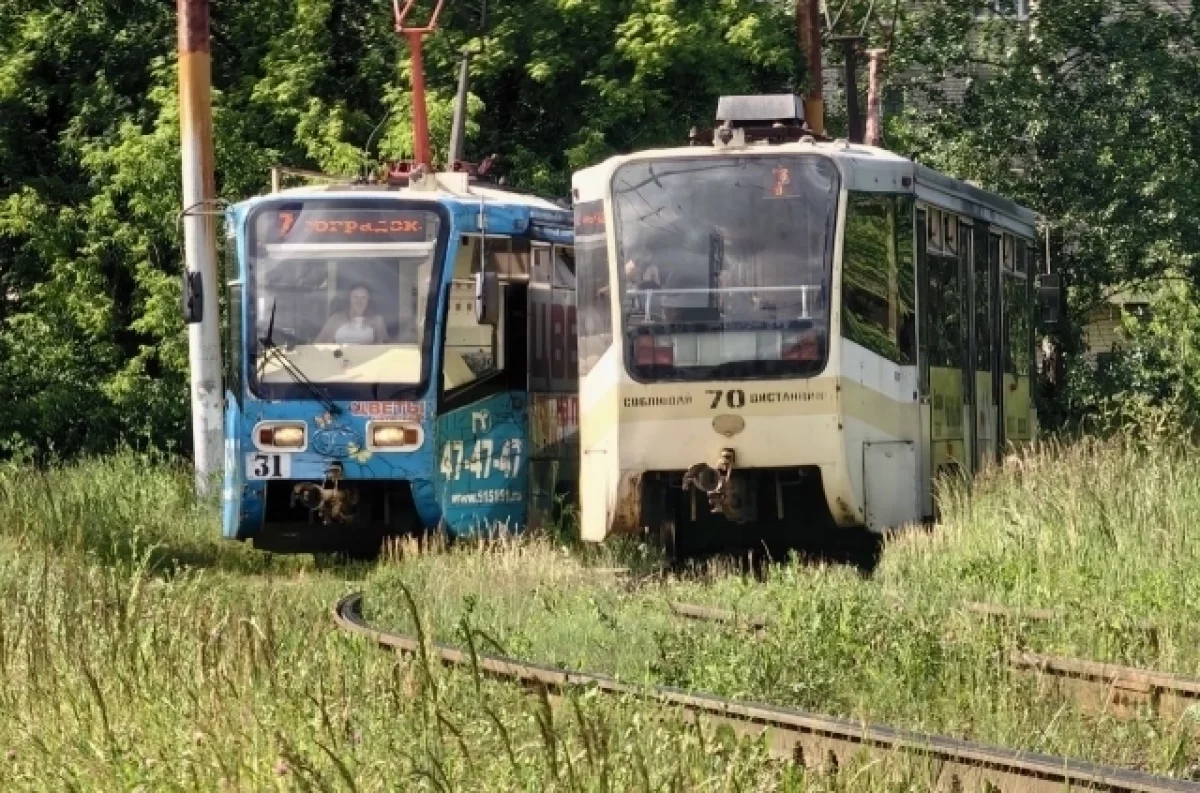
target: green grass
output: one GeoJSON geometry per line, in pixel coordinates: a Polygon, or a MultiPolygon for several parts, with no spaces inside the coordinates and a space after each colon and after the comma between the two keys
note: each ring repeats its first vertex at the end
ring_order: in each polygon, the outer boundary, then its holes
{"type": "Polygon", "coordinates": [[[1193,638],[1200,544],[1190,520],[1200,502],[1200,480],[1184,450],[1081,446],[1051,450],[978,482],[973,497],[949,495],[946,524],[932,535],[908,535],[893,542],[871,580],[848,569],[779,565],[760,583],[718,568],[692,578],[612,576],[595,568],[626,563],[646,572],[656,558],[631,543],[583,552],[544,536],[424,553],[409,545],[380,566],[342,566],[310,557],[272,557],[219,539],[215,506],[193,502],[188,470],[119,456],[46,472],[0,469],[0,790],[922,790],[928,769],[913,761],[845,765],[834,779],[809,775],[767,760],[761,747],[712,738],[641,704],[581,694],[551,711],[537,697],[505,685],[395,657],[333,629],[327,609],[342,593],[364,588],[369,619],[406,630],[415,624],[401,589],[413,592],[421,623],[438,639],[462,644],[467,629],[481,642],[514,655],[637,679],[707,690],[1181,775],[1196,765],[1195,719],[1173,724],[1089,717],[1039,691],[999,663],[1016,630],[963,613],[963,599],[1062,609],[1073,618],[1021,630],[1032,649],[1140,663],[1200,674],[1200,646],[1193,638]],[[671,617],[669,598],[773,615],[777,623],[760,636],[671,617]]]}
{"type": "Polygon", "coordinates": [[[1132,721],[1084,714],[1002,663],[1019,640],[1032,649],[1200,675],[1200,643],[1195,642],[1200,541],[1190,515],[1200,514],[1200,477],[1191,467],[1186,450],[1084,444],[1025,458],[977,481],[971,498],[962,490],[946,494],[946,523],[932,534],[913,532],[893,540],[871,581],[845,568],[775,566],[763,582],[715,571],[699,579],[657,581],[630,590],[619,581],[594,576],[550,544],[526,543],[492,550],[426,558],[383,571],[372,580],[368,603],[374,620],[408,629],[413,623],[400,605],[400,582],[411,588],[424,609],[423,619],[442,639],[460,642],[464,620],[512,654],[561,665],[885,722],[1026,749],[1117,763],[1168,774],[1195,775],[1200,764],[1200,711],[1165,725],[1149,715],[1132,721]],[[666,605],[673,598],[774,617],[775,625],[760,636],[675,619],[666,605]],[[1016,606],[1060,607],[1065,616],[1047,625],[992,625],[961,607],[970,599],[1016,606]]]}

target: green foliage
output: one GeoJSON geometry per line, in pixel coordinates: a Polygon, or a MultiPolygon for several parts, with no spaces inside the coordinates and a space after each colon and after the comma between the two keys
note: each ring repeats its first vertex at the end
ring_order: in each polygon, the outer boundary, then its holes
{"type": "Polygon", "coordinates": [[[411,634],[417,625],[402,592],[414,592],[423,629],[441,641],[462,646],[467,624],[476,632],[478,646],[549,664],[614,674],[629,682],[651,682],[961,737],[1021,749],[1122,764],[1161,773],[1193,775],[1200,748],[1192,737],[1195,719],[1161,720],[1148,713],[1128,720],[1090,714],[1044,680],[1014,673],[1005,661],[1014,647],[1195,675],[1200,668],[1200,629],[1191,618],[1200,580],[1190,572],[1200,560],[1200,539],[1192,517],[1200,505],[1200,477],[1191,461],[1196,448],[1160,439],[1147,444],[1118,441],[1042,446],[964,486],[949,486],[941,495],[943,522],[931,532],[919,527],[891,536],[880,565],[868,579],[842,566],[791,563],[771,565],[760,578],[740,575],[715,562],[696,577],[665,572],[624,581],[592,569],[540,539],[405,559],[371,578],[366,599],[370,620],[411,634]],[[731,610],[742,620],[767,617],[768,627],[753,631],[678,619],[668,604],[680,601],[731,610]],[[1038,627],[987,620],[963,607],[971,601],[1060,611],[1062,616],[1038,627]]]}
{"type": "MultiPolygon", "coordinates": [[[[174,7],[145,0],[127,2],[24,0],[0,4],[0,400],[15,407],[0,414],[0,455],[18,448],[42,457],[103,451],[118,444],[187,451],[186,337],[178,309],[181,240],[174,7]]],[[[1055,231],[1055,255],[1071,285],[1076,328],[1059,339],[1070,353],[1082,311],[1106,284],[1157,276],[1169,268],[1198,280],[1200,152],[1189,130],[1200,120],[1200,66],[1192,18],[1158,11],[1150,1],[1070,0],[1038,4],[1035,29],[1001,18],[980,28],[975,19],[983,0],[938,0],[913,7],[852,0],[839,13],[838,32],[865,30],[871,46],[891,47],[887,79],[893,87],[933,100],[887,120],[887,140],[892,147],[1013,196],[1045,214],[1055,231]],[[963,102],[940,101],[933,77],[971,76],[963,102]],[[900,22],[895,34],[879,21],[895,12],[900,22]]],[[[794,2],[754,0],[687,3],[676,0],[521,0],[513,3],[449,4],[439,33],[425,42],[429,112],[437,157],[445,156],[460,49],[474,49],[466,156],[501,155],[499,169],[509,183],[538,193],[564,193],[571,172],[615,152],[684,142],[689,126],[710,123],[718,94],[799,90],[807,79],[795,39],[794,2]]],[[[213,64],[217,179],[221,198],[234,201],[267,189],[267,168],[275,162],[350,175],[412,152],[407,45],[392,32],[390,3],[357,5],[329,0],[254,0],[213,4],[213,64]]],[[[828,105],[829,128],[842,128],[840,97],[828,105]]],[[[425,2],[414,17],[422,22],[433,4],[425,2]]]]}
{"type": "Polygon", "coordinates": [[[501,652],[640,682],[667,683],[1033,751],[1122,765],[1181,778],[1197,775],[1196,717],[1089,715],[1053,686],[1010,671],[1004,659],[1018,640],[1034,651],[1154,667],[1192,677],[1200,670],[1200,629],[1193,617],[1200,592],[1200,534],[1194,530],[1200,487],[1193,447],[1160,442],[1144,448],[1122,442],[1053,447],[988,473],[970,495],[954,489],[943,498],[945,520],[935,533],[918,530],[894,538],[872,578],[834,566],[783,564],[769,567],[761,581],[713,564],[694,577],[642,570],[627,578],[591,566],[546,537],[522,537],[420,553],[413,543],[379,566],[328,566],[308,557],[273,557],[216,537],[216,506],[193,498],[187,466],[124,453],[41,470],[0,462],[0,788],[6,790],[346,789],[371,790],[787,790],[906,791],[930,789],[927,764],[894,756],[847,762],[831,777],[767,759],[763,744],[717,736],[643,702],[579,691],[551,712],[524,688],[380,651],[375,643],[331,629],[328,608],[349,590],[365,589],[367,618],[373,623],[491,654],[501,652]],[[772,621],[762,632],[681,620],[671,614],[670,601],[701,603],[772,621]],[[961,608],[970,599],[1023,608],[1057,608],[1063,615],[1038,626],[991,623],[961,608]]]}
{"type": "Polygon", "coordinates": [[[1063,391],[1061,408],[1066,415],[1066,427],[1073,431],[1103,434],[1118,432],[1152,437],[1188,435],[1200,438],[1200,307],[1194,288],[1178,283],[1162,290],[1148,317],[1143,320],[1129,314],[1124,318],[1123,329],[1127,340],[1094,364],[1075,358],[1067,380],[1069,387],[1063,391]]]}
{"type": "MultiPolygon", "coordinates": [[[[963,178],[974,179],[1037,210],[1047,221],[1055,269],[1063,275],[1070,291],[1070,321],[1055,333],[1057,346],[1067,360],[1066,377],[1057,388],[1044,391],[1039,411],[1044,426],[1077,430],[1089,417],[1102,386],[1078,360],[1087,312],[1112,285],[1152,280],[1172,272],[1200,284],[1200,231],[1193,219],[1200,211],[1200,139],[1186,133],[1200,118],[1200,56],[1195,45],[1200,10],[1147,0],[1063,0],[1035,3],[1029,23],[1018,23],[1009,12],[981,25],[974,14],[987,4],[970,0],[939,0],[907,13],[900,28],[892,69],[894,89],[905,94],[909,107],[888,128],[893,146],[963,178]],[[962,101],[953,101],[942,93],[941,76],[964,80],[962,101]]],[[[1102,397],[1117,402],[1123,385],[1102,397]]]]}

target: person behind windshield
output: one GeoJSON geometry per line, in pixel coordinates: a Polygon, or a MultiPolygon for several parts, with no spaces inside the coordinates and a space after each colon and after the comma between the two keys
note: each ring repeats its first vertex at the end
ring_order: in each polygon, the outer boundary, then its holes
{"type": "Polygon", "coordinates": [[[382,317],[377,314],[368,314],[370,292],[364,284],[358,284],[352,288],[349,295],[347,312],[337,312],[330,316],[317,338],[317,343],[362,344],[378,344],[387,342],[387,332],[382,317]]]}
{"type": "Polygon", "coordinates": [[[629,313],[644,313],[646,319],[651,319],[650,315],[659,313],[662,305],[654,306],[658,301],[651,301],[651,296],[645,293],[660,289],[664,286],[657,265],[653,263],[641,268],[633,259],[626,261],[624,268],[627,295],[626,299],[629,313]]]}

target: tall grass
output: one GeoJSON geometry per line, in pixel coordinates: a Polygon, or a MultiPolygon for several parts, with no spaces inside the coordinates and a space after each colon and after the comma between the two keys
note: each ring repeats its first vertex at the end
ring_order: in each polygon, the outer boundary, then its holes
{"type": "Polygon", "coordinates": [[[1087,716],[1009,672],[1000,661],[1017,638],[1042,649],[1133,658],[1189,671],[1196,660],[1187,622],[1195,613],[1197,542],[1188,522],[1200,485],[1182,450],[1094,444],[1055,448],[998,471],[947,497],[945,526],[893,540],[872,580],[838,567],[778,565],[760,582],[715,567],[701,578],[627,578],[597,572],[596,566],[655,561],[635,546],[579,552],[561,537],[508,539],[425,552],[407,543],[380,566],[340,567],[306,557],[274,557],[219,540],[216,506],[191,499],[190,472],[125,455],[38,473],[0,468],[0,789],[29,790],[768,790],[909,790],[926,788],[928,768],[910,761],[844,764],[835,778],[815,776],[767,760],[761,746],[714,738],[646,706],[581,693],[554,707],[515,688],[388,654],[331,628],[327,607],[350,588],[366,588],[370,619],[435,637],[570,666],[924,728],[1015,746],[1104,760],[1180,775],[1196,773],[1195,720],[1163,725],[1148,716],[1130,723],[1087,716]],[[776,617],[777,625],[757,636],[671,618],[668,599],[697,600],[776,617]],[[1024,631],[979,620],[959,608],[967,598],[1061,609],[1083,617],[1024,631]]]}
{"type": "Polygon", "coordinates": [[[1084,442],[1069,446],[1054,445],[1035,456],[1025,456],[983,478],[971,494],[962,488],[947,493],[947,520],[932,536],[910,535],[896,542],[886,554],[880,578],[899,593],[938,591],[944,598],[987,600],[1019,607],[1057,608],[1062,616],[1053,625],[1034,631],[1055,650],[1200,676],[1200,526],[1200,470],[1195,466],[1196,449],[1167,442],[1146,446],[1122,441],[1084,442]]]}
{"type": "MultiPolygon", "coordinates": [[[[333,629],[327,609],[367,568],[319,568],[305,557],[275,558],[217,540],[216,511],[188,496],[190,474],[127,456],[37,473],[9,467],[0,476],[0,790],[190,790],[533,790],[596,791],[814,789],[807,774],[767,761],[763,747],[704,735],[678,717],[656,718],[643,705],[578,695],[555,707],[518,689],[410,659],[397,659],[333,629]]],[[[521,569],[520,545],[509,542],[513,570],[521,569]]],[[[902,790],[912,770],[891,773],[902,790]]],[[[877,769],[862,777],[894,784],[877,769]]]]}
{"type": "Polygon", "coordinates": [[[410,624],[394,596],[401,579],[418,589],[428,623],[450,641],[466,619],[513,654],[645,680],[909,726],[1022,748],[1135,766],[1164,773],[1194,775],[1200,767],[1200,752],[1195,741],[1200,712],[1164,725],[1148,713],[1130,722],[1084,713],[1006,667],[1007,652],[1020,643],[1049,652],[1131,661],[1186,673],[1195,670],[1200,647],[1193,639],[1200,543],[1190,521],[1200,495],[1200,474],[1189,467],[1185,449],[1088,443],[1023,457],[944,497],[945,523],[932,532],[912,531],[889,542],[881,567],[869,582],[848,568],[781,565],[769,569],[765,582],[715,571],[698,579],[671,579],[633,589],[595,575],[549,546],[526,542],[517,555],[506,552],[421,559],[376,575],[369,603],[377,619],[402,627],[410,624]],[[774,617],[774,626],[759,637],[671,618],[669,599],[691,600],[774,617]],[[990,624],[962,608],[968,599],[1062,609],[1062,618],[1041,627],[990,624]]]}

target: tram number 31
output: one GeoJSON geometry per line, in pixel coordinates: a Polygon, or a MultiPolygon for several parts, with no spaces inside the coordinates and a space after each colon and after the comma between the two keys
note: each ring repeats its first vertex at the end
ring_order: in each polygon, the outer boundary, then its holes
{"type": "Polygon", "coordinates": [[[494,452],[497,441],[485,438],[476,442],[470,455],[465,455],[465,445],[463,441],[449,441],[445,444],[440,467],[441,473],[448,479],[459,480],[464,471],[478,479],[488,479],[495,471],[508,479],[516,478],[520,468],[522,453],[522,443],[520,439],[511,439],[504,441],[499,456],[495,456],[494,452]]]}
{"type": "Polygon", "coordinates": [[[712,397],[710,409],[717,409],[723,400],[728,408],[735,409],[743,408],[747,399],[744,391],[740,389],[731,389],[729,390],[707,390],[704,392],[712,397]]]}
{"type": "Polygon", "coordinates": [[[274,454],[252,453],[247,456],[246,466],[248,478],[254,480],[289,478],[291,474],[291,454],[274,454]]]}

